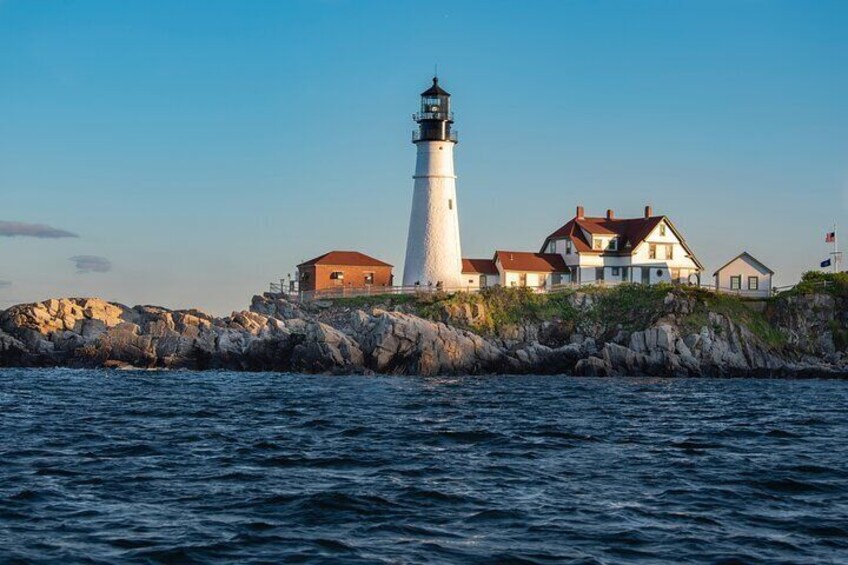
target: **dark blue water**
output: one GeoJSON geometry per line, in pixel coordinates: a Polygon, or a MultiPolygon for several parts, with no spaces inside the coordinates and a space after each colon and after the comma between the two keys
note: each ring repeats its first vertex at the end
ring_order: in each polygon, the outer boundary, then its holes
{"type": "Polygon", "coordinates": [[[581,379],[558,377],[507,377],[437,379],[309,376],[264,374],[0,370],[0,562],[198,562],[417,563],[470,562],[474,563],[769,562],[814,563],[848,561],[848,381],[581,379]]]}

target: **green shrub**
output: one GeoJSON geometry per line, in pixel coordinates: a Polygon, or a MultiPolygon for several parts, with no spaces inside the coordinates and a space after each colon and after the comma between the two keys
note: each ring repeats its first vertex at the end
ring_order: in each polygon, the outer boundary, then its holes
{"type": "Polygon", "coordinates": [[[811,294],[821,292],[827,292],[843,298],[848,298],[848,273],[844,272],[840,273],[826,273],[819,271],[810,271],[803,274],[801,280],[790,292],[790,294],[811,294]]]}

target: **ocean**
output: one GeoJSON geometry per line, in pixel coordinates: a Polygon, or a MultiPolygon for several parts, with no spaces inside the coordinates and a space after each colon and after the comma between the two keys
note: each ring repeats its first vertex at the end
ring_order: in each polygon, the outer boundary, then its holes
{"type": "Polygon", "coordinates": [[[300,563],[729,563],[741,562],[834,563],[848,561],[848,381],[770,380],[585,379],[568,377],[344,377],[218,372],[173,372],[0,369],[0,562],[125,563],[295,562],[300,563]]]}

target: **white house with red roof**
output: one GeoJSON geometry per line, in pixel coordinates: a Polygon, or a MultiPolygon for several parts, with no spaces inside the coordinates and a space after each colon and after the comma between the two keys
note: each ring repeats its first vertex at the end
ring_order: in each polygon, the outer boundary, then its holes
{"type": "Polygon", "coordinates": [[[704,268],[691,249],[682,234],[666,215],[654,215],[650,206],[646,206],[644,216],[637,218],[616,218],[612,210],[608,210],[604,217],[590,217],[585,215],[583,207],[578,205],[575,217],[545,239],[541,251],[547,253],[554,253],[562,257],[569,270],[568,280],[576,283],[601,282],[607,283],[630,282],[646,284],[669,283],[698,284],[704,268]]]}
{"type": "Polygon", "coordinates": [[[699,284],[703,266],[691,250],[681,233],[667,216],[654,215],[650,207],[646,207],[643,218],[616,218],[612,210],[608,210],[604,217],[590,217],[585,215],[583,207],[578,205],[575,217],[546,238],[539,253],[497,250],[492,260],[480,259],[463,259],[463,285],[476,288],[499,284],[505,286],[524,286],[542,289],[565,283],[584,283],[614,284],[624,282],[647,284],[668,283],[699,284]]]}

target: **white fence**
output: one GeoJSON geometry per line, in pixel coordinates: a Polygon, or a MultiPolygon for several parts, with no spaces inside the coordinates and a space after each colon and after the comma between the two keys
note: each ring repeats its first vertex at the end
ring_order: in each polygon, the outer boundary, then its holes
{"type": "MultiPolygon", "coordinates": [[[[379,286],[347,287],[343,286],[311,291],[293,291],[288,289],[281,283],[270,283],[270,294],[283,295],[290,300],[311,301],[318,300],[375,296],[422,295],[436,293],[477,292],[483,289],[474,286],[452,287],[422,286],[379,286]]],[[[772,296],[794,289],[795,285],[758,290],[734,289],[724,288],[713,285],[690,285],[682,284],[682,286],[701,289],[710,292],[754,299],[772,296]]],[[[624,284],[639,284],[626,281],[590,281],[581,283],[564,283],[551,286],[529,287],[532,291],[539,293],[554,293],[571,291],[584,287],[615,287],[624,284]]],[[[834,283],[827,281],[822,281],[816,285],[825,288],[834,283]]]]}

